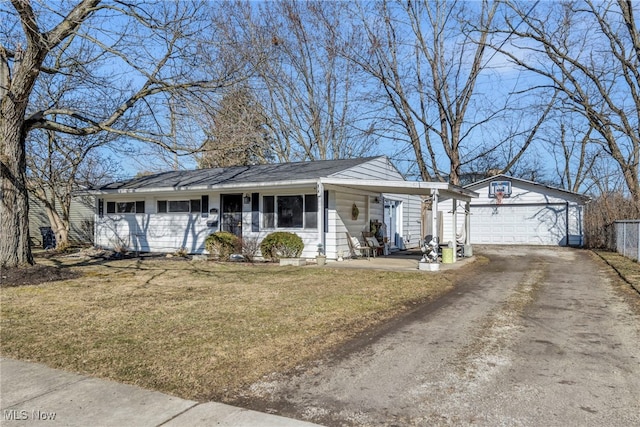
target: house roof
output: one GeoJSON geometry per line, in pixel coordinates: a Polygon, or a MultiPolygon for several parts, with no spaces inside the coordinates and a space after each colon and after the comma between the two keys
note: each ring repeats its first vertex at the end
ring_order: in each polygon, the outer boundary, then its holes
{"type": "Polygon", "coordinates": [[[356,179],[346,177],[341,173],[370,161],[381,158],[388,162],[385,156],[376,157],[258,165],[165,172],[112,183],[90,191],[94,194],[153,192],[162,192],[178,190],[197,191],[208,189],[228,190],[233,189],[245,191],[261,188],[286,186],[290,188],[320,184],[336,188],[348,188],[359,191],[430,196],[437,192],[443,197],[451,197],[465,200],[479,196],[471,190],[445,183],[379,179],[356,179]]]}
{"type": "Polygon", "coordinates": [[[300,162],[244,166],[221,168],[210,168],[193,170],[171,171],[135,178],[129,180],[111,183],[99,188],[100,191],[119,190],[164,189],[183,189],[240,184],[287,181],[294,180],[312,180],[325,177],[329,177],[337,173],[369,161],[377,157],[300,162]]]}
{"type": "Polygon", "coordinates": [[[528,186],[537,187],[537,188],[562,194],[565,198],[569,198],[587,203],[591,198],[586,195],[555,187],[550,186],[536,182],[510,176],[508,175],[501,174],[489,177],[464,186],[464,188],[474,190],[480,189],[492,181],[501,180],[508,180],[512,182],[517,182],[528,186]]]}

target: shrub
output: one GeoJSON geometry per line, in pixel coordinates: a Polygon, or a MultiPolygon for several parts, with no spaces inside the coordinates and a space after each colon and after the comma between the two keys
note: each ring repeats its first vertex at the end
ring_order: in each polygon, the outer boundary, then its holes
{"type": "Polygon", "coordinates": [[[296,258],[300,256],[304,247],[302,239],[297,234],[286,232],[275,232],[266,236],[261,243],[260,248],[262,255],[265,259],[276,261],[282,258],[296,258]]]}
{"type": "Polygon", "coordinates": [[[220,260],[229,260],[231,255],[232,254],[240,252],[241,248],[241,241],[237,236],[229,232],[221,231],[209,235],[205,240],[205,248],[210,252],[210,256],[218,258],[220,260]]]}
{"type": "Polygon", "coordinates": [[[189,253],[186,247],[181,247],[173,254],[174,256],[179,257],[185,258],[187,257],[189,253]]]}
{"type": "Polygon", "coordinates": [[[246,237],[241,240],[242,253],[245,259],[250,262],[254,262],[255,257],[259,251],[260,247],[259,243],[257,239],[253,237],[246,237]]]}

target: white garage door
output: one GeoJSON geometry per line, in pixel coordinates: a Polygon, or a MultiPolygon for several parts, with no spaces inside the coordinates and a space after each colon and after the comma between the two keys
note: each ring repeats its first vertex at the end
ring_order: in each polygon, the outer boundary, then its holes
{"type": "Polygon", "coordinates": [[[515,244],[538,245],[558,245],[563,244],[566,234],[566,204],[553,204],[549,205],[531,205],[471,206],[471,244],[515,244]]]}

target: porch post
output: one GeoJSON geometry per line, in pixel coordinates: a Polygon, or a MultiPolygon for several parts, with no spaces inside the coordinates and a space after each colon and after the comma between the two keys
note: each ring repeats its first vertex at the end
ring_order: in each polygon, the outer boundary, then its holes
{"type": "Polygon", "coordinates": [[[318,230],[318,241],[322,246],[324,255],[327,255],[326,240],[325,232],[324,228],[325,222],[325,211],[324,204],[325,206],[324,195],[324,187],[321,181],[318,179],[317,186],[317,194],[318,204],[317,202],[318,216],[317,224],[318,230]]]}
{"type": "Polygon", "coordinates": [[[458,201],[454,196],[452,199],[453,207],[452,211],[453,221],[453,229],[452,233],[453,237],[453,257],[452,259],[454,264],[457,260],[457,209],[458,201]]]}
{"type": "Polygon", "coordinates": [[[471,216],[470,207],[470,201],[465,202],[465,246],[471,245],[470,244],[470,214],[471,216]]]}
{"type": "Polygon", "coordinates": [[[438,225],[438,190],[432,190],[432,232],[434,237],[437,236],[437,240],[439,247],[442,242],[440,241],[442,236],[438,235],[439,226],[438,225]]]}

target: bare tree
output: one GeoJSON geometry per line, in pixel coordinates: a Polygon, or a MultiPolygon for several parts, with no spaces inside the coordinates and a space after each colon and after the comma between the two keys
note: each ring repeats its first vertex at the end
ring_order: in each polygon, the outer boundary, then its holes
{"type": "Polygon", "coordinates": [[[358,111],[358,85],[355,65],[340,56],[346,3],[336,2],[302,2],[288,0],[276,2],[267,2],[261,5],[259,12],[247,17],[262,43],[270,46],[269,60],[256,65],[255,90],[267,118],[275,155],[281,161],[308,160],[355,157],[375,154],[375,141],[373,135],[367,134],[358,111]]]}
{"type": "Polygon", "coordinates": [[[599,163],[605,161],[600,142],[593,138],[594,130],[584,121],[572,114],[562,114],[563,110],[559,108],[557,116],[550,120],[551,125],[543,137],[550,153],[553,153],[555,178],[556,183],[559,187],[575,192],[588,192],[594,188],[593,177],[599,163]]]}
{"type": "Polygon", "coordinates": [[[56,238],[56,247],[60,249],[68,247],[69,243],[71,204],[74,193],[88,188],[105,180],[116,172],[116,165],[109,159],[105,153],[98,150],[111,142],[115,138],[110,134],[98,134],[81,138],[64,135],[59,135],[51,131],[37,131],[31,133],[27,145],[27,184],[30,194],[40,202],[44,209],[56,238]]]}
{"type": "Polygon", "coordinates": [[[208,33],[214,39],[216,29],[206,2],[125,3],[115,0],[104,4],[97,0],[83,0],[76,3],[58,2],[54,5],[43,2],[32,3],[25,0],[13,0],[0,8],[0,160],[0,265],[9,267],[33,263],[28,236],[28,205],[26,171],[26,141],[31,130],[40,129],[77,136],[86,136],[106,131],[174,149],[166,140],[156,114],[161,105],[162,93],[189,94],[204,97],[212,90],[230,83],[230,79],[243,69],[244,64],[235,62],[232,55],[225,56],[203,71],[195,66],[216,54],[217,45],[204,43],[202,35],[208,33]],[[89,59],[104,64],[99,75],[92,74],[85,77],[100,83],[84,88],[85,102],[79,105],[65,104],[34,105],[32,94],[42,75],[82,74],[87,62],[77,61],[77,47],[83,40],[95,47],[95,55],[89,59]]]}
{"type": "Polygon", "coordinates": [[[630,0],[596,2],[582,0],[558,3],[546,3],[532,10],[528,3],[508,2],[513,14],[507,21],[507,31],[515,36],[513,43],[518,49],[502,50],[515,64],[547,80],[542,83],[561,92],[565,109],[574,114],[581,114],[593,131],[592,140],[601,141],[600,150],[616,162],[638,214],[640,214],[640,130],[640,37],[635,16],[638,6],[630,0]]]}
{"type": "MultiPolygon", "coordinates": [[[[381,85],[384,98],[394,114],[390,117],[392,128],[402,128],[403,139],[411,146],[421,178],[425,180],[447,180],[458,185],[465,166],[507,144],[512,154],[502,168],[509,170],[522,155],[530,144],[540,124],[536,122],[529,127],[529,137],[518,146],[513,136],[485,145],[477,140],[479,129],[491,121],[499,118],[504,120],[508,99],[503,102],[493,102],[493,94],[479,92],[478,83],[483,73],[488,73],[490,58],[487,53],[498,3],[486,1],[471,4],[462,2],[430,1],[402,2],[385,1],[377,4],[375,12],[359,7],[362,30],[366,37],[345,54],[381,85]],[[442,153],[448,161],[446,165],[441,162],[442,153]]],[[[542,106],[539,121],[543,121],[549,107],[542,106]]]]}

